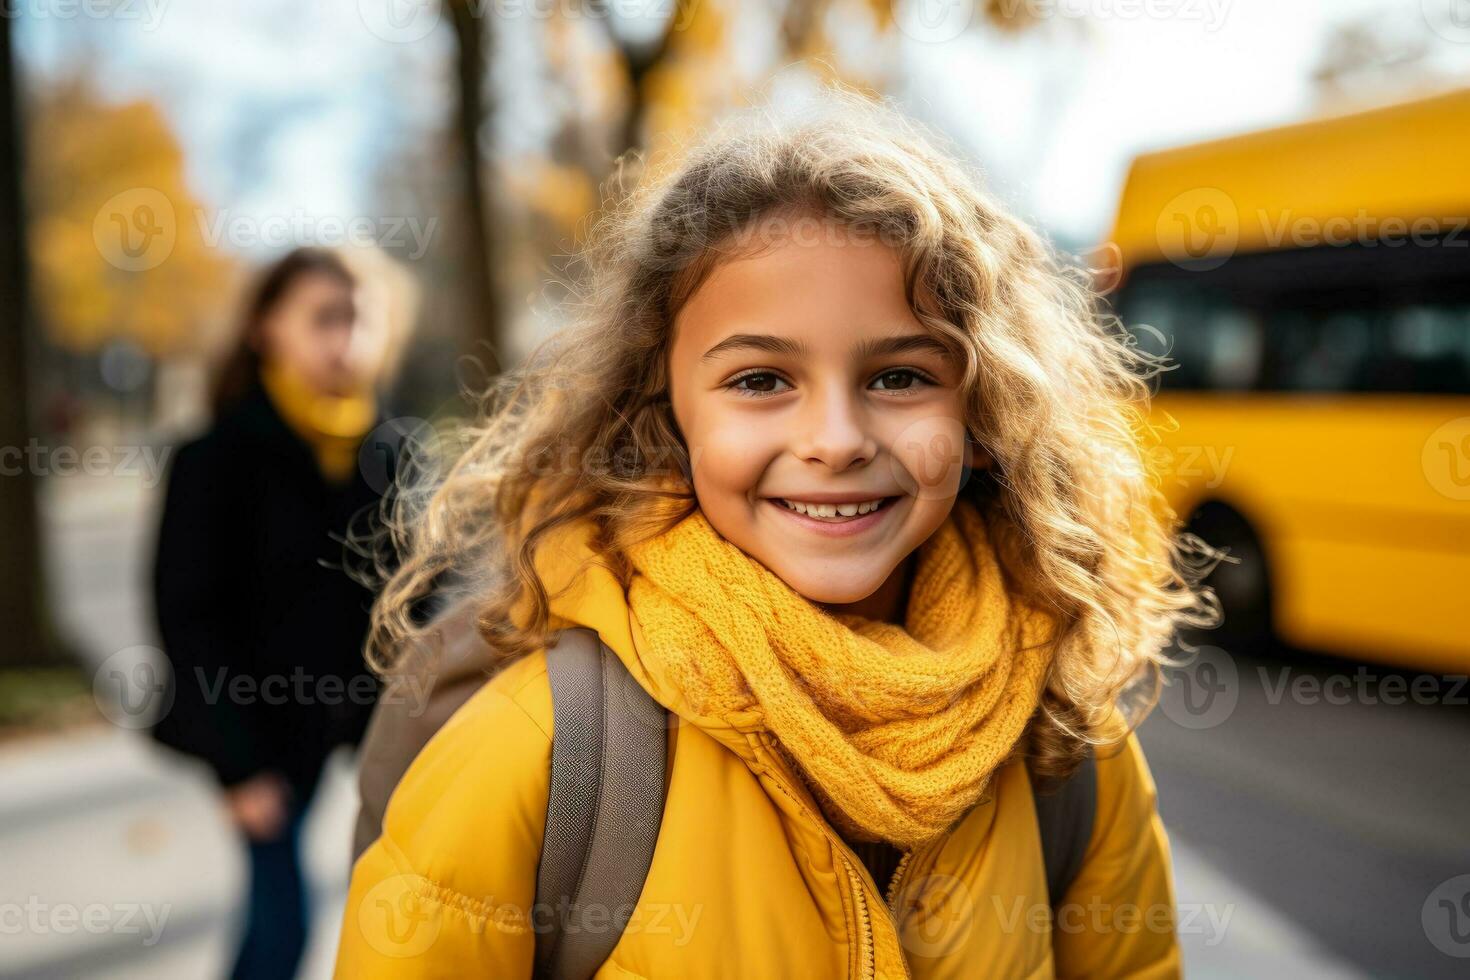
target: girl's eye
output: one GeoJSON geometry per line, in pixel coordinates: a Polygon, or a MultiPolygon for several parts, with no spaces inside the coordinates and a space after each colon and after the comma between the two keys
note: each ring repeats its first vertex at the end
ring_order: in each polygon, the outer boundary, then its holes
{"type": "Polygon", "coordinates": [[[912,369],[894,369],[879,374],[872,383],[870,387],[880,390],[904,390],[909,389],[919,384],[927,383],[928,379],[912,369]]]}
{"type": "Polygon", "coordinates": [[[773,372],[763,371],[745,374],[738,377],[729,382],[728,387],[742,394],[749,395],[764,395],[778,393],[789,388],[789,384],[773,372]]]}

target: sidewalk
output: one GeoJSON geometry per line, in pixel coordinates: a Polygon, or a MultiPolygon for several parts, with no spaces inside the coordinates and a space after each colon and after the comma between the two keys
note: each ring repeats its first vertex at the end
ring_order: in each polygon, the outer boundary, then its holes
{"type": "MultiPolygon", "coordinates": [[[[234,948],[244,884],[244,850],[228,826],[204,771],[176,760],[134,732],[100,729],[0,747],[0,868],[0,907],[24,909],[20,931],[0,930],[0,978],[123,977],[190,980],[223,975],[234,948]]],[[[304,978],[330,977],[348,873],[350,837],[356,802],[347,756],[335,757],[310,814],[302,846],[316,914],[304,978]]]]}

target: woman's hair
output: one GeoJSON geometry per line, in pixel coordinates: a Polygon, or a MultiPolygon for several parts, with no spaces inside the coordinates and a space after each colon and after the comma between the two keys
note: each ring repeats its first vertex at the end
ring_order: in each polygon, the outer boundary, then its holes
{"type": "Polygon", "coordinates": [[[418,300],[417,287],[405,269],[380,250],[370,246],[340,247],[297,247],[265,269],[247,296],[240,325],[231,346],[221,361],[211,386],[210,400],[215,417],[219,417],[259,382],[263,355],[262,333],[265,320],[292,288],[309,275],[334,277],[350,289],[367,282],[383,283],[385,294],[377,299],[390,307],[385,312],[389,334],[388,349],[379,381],[381,385],[391,380],[412,331],[418,300]]]}
{"type": "Polygon", "coordinates": [[[667,358],[674,316],[715,264],[774,229],[851,232],[845,241],[890,244],[903,258],[908,299],[918,318],[950,347],[963,369],[962,389],[971,437],[993,461],[963,489],[985,514],[1014,587],[1057,616],[1056,654],[1026,750],[1042,776],[1065,776],[1092,744],[1117,738],[1115,706],[1134,722],[1156,696],[1159,661],[1177,626],[1212,625],[1219,608],[1197,582],[1211,553],[1196,538],[1175,538],[1174,518],[1146,469],[1148,380],[1162,365],[1130,343],[1116,318],[1105,313],[1085,271],[1054,258],[1045,241],[981,190],[977,179],[904,118],[882,106],[840,91],[829,95],[817,113],[784,122],[760,113],[718,129],[667,175],[649,179],[593,220],[579,284],[568,304],[574,321],[487,393],[478,423],[461,432],[465,447],[429,485],[402,490],[390,532],[400,559],[373,608],[368,659],[383,671],[420,637],[419,605],[431,591],[460,591],[478,596],[480,630],[502,663],[545,644],[549,598],[533,567],[535,551],[550,532],[573,521],[591,520],[598,559],[627,582],[629,544],[667,528],[695,509],[688,457],[670,408],[667,358]]]}

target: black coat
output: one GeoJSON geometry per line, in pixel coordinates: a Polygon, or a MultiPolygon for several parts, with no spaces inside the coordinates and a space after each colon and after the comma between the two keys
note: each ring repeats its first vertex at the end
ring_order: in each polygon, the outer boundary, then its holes
{"type": "Polygon", "coordinates": [[[304,803],[314,788],[325,760],[335,746],[359,742],[378,690],[361,656],[373,594],[345,573],[342,535],[376,521],[380,497],[356,466],[348,483],[337,488],[324,481],[311,448],[290,429],[259,385],[202,436],[178,448],[171,464],[154,568],[155,607],[160,634],[173,672],[173,702],[152,730],[159,741],[206,761],[225,787],[270,769],[283,774],[304,803]]]}

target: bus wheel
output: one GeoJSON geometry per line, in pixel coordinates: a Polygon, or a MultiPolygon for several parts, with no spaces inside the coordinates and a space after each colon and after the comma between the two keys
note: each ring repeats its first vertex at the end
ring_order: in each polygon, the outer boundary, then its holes
{"type": "Polygon", "coordinates": [[[1210,546],[1225,552],[1236,561],[1222,560],[1207,577],[1204,583],[1213,589],[1222,607],[1224,618],[1219,628],[1196,637],[1196,641],[1222,645],[1232,652],[1274,652],[1276,645],[1272,624],[1270,571],[1259,538],[1250,524],[1241,514],[1226,504],[1212,501],[1201,505],[1191,516],[1187,526],[1210,546]]]}

